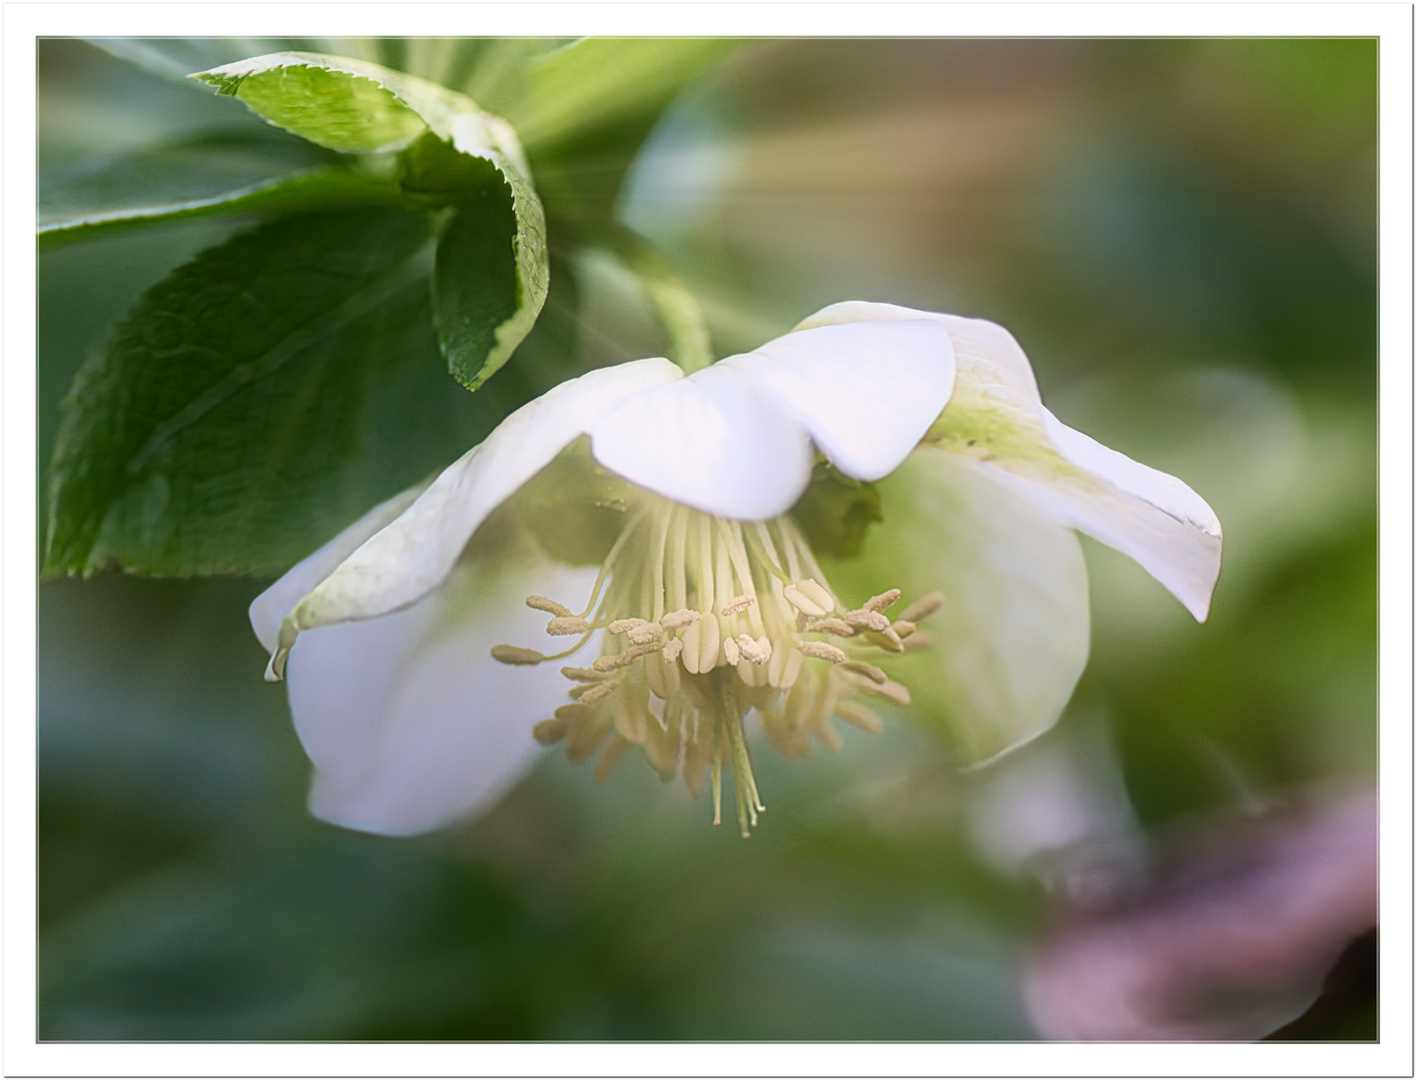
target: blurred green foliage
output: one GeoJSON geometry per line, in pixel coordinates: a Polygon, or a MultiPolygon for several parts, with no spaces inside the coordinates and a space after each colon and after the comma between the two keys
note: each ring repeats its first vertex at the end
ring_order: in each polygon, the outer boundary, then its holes
{"type": "MultiPolygon", "coordinates": [[[[1310,785],[1374,777],[1376,762],[1376,43],[1293,39],[1164,41],[780,41],[741,50],[692,83],[635,156],[645,123],[631,111],[600,157],[549,141],[529,153],[549,213],[552,291],[537,327],[507,367],[447,422],[469,446],[520,401],[585,368],[663,352],[669,342],[619,265],[556,247],[580,211],[554,201],[557,174],[608,177],[595,195],[666,250],[707,312],[719,354],[753,347],[830,301],[867,298],[992,318],[1010,328],[1030,353],[1048,405],[1067,423],[1192,485],[1225,523],[1225,569],[1203,627],[1130,562],[1092,543],[1093,660],[1053,739],[1068,739],[1082,716],[1102,717],[1138,818],[1148,828],[1310,785]]],[[[555,754],[481,821],[412,842],[358,836],[312,821],[302,808],[307,766],[244,616],[259,580],[153,581],[111,575],[42,584],[38,615],[40,1037],[48,1039],[565,1038],[1026,1039],[1016,984],[1018,957],[1046,911],[1039,885],[989,864],[963,827],[975,779],[951,774],[938,747],[899,721],[877,737],[848,731],[843,751],[789,763],[755,752],[769,811],[750,842],[708,825],[710,812],[631,757],[603,788],[555,754]]],[[[60,401],[87,353],[151,284],[242,222],[192,220],[39,253],[38,460],[49,461],[60,401]]],[[[251,133],[253,117],[76,41],[42,41],[38,55],[41,172],[98,154],[154,146],[178,133],[251,133]]],[[[447,80],[495,111],[516,96],[498,74],[553,43],[490,42],[453,54],[429,42],[392,42],[371,58],[412,71],[411,56],[444,58],[447,80]]],[[[269,42],[190,43],[193,70],[268,50],[269,42]]]]}

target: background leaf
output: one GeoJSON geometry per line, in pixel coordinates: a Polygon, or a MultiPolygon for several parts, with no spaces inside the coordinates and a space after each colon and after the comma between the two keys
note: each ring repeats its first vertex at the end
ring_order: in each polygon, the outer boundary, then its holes
{"type": "Polygon", "coordinates": [[[162,575],[273,570],[290,564],[380,498],[420,478],[468,445],[462,393],[439,371],[428,314],[427,218],[422,214],[391,210],[306,215],[274,221],[207,250],[148,291],[105,347],[80,372],[67,401],[54,455],[46,573],[89,572],[110,565],[162,575]]]}
{"type": "Polygon", "coordinates": [[[535,59],[529,67],[525,95],[520,104],[506,112],[528,148],[545,149],[562,141],[583,139],[606,128],[657,115],[676,92],[742,44],[729,39],[703,38],[585,38],[535,59]]]}
{"type": "Polygon", "coordinates": [[[596,229],[616,219],[620,190],[630,166],[652,128],[680,91],[741,44],[724,39],[614,39],[586,38],[530,60],[525,70],[522,93],[502,108],[527,149],[539,193],[546,206],[552,232],[566,238],[586,227],[596,229]]]}
{"type": "Polygon", "coordinates": [[[399,190],[390,179],[348,168],[334,156],[299,138],[211,133],[68,169],[39,183],[38,238],[43,245],[84,238],[106,231],[213,213],[306,209],[335,209],[351,205],[396,204],[399,190]]]}

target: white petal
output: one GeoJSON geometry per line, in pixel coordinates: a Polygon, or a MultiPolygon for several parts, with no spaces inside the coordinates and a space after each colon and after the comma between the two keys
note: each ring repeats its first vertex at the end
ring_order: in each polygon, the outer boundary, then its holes
{"type": "Polygon", "coordinates": [[[1207,616],[1210,599],[1219,572],[1222,542],[1220,525],[1211,508],[1192,490],[1176,478],[1141,465],[1062,424],[1043,407],[1027,357],[1011,334],[991,322],[920,312],[890,305],[853,302],[830,306],[802,323],[803,328],[865,322],[935,319],[948,329],[955,346],[957,377],[951,402],[929,437],[933,445],[973,460],[980,466],[1006,477],[1056,517],[1130,556],[1170,591],[1202,622],[1207,616]]]}
{"type": "Polygon", "coordinates": [[[539,754],[530,729],[566,700],[566,683],[555,664],[513,667],[490,659],[490,648],[501,643],[537,645],[547,641],[544,614],[525,608],[523,598],[532,593],[578,599],[589,594],[596,571],[550,565],[528,541],[518,550],[461,562],[443,586],[408,607],[377,618],[311,629],[302,634],[291,652],[286,678],[297,732],[316,769],[309,805],[314,815],[344,827],[388,835],[409,835],[437,828],[493,803],[539,754]]]}
{"type": "Polygon", "coordinates": [[[860,599],[893,586],[904,590],[903,605],[935,590],[944,593],[944,605],[918,626],[934,645],[892,661],[891,676],[907,686],[914,700],[910,715],[946,726],[962,763],[978,763],[1035,737],[1052,726],[1065,706],[1086,663],[1089,646],[1089,599],[1085,566],[1077,536],[1000,477],[975,468],[968,462],[924,446],[880,484],[884,522],[868,531],[860,556],[824,567],[836,594],[860,599]]]}
{"type": "Polygon", "coordinates": [[[254,600],[249,609],[249,618],[258,639],[268,651],[275,650],[280,623],[300,601],[329,575],[344,559],[372,535],[396,518],[428,487],[428,481],[414,486],[375,507],[315,552],[300,562],[254,600]]]}
{"type": "Polygon", "coordinates": [[[1034,485],[1037,497],[1074,526],[1132,558],[1175,595],[1200,622],[1205,621],[1221,564],[1222,535],[1220,524],[1212,509],[1191,489],[1175,477],[1140,464],[1056,420],[1049,411],[1044,414],[1046,430],[1062,456],[1086,472],[1085,479],[1034,485]]]}
{"type": "Polygon", "coordinates": [[[704,512],[732,518],[759,520],[780,514],[793,505],[808,483],[813,459],[806,429],[757,388],[755,380],[735,368],[718,363],[690,377],[634,395],[600,417],[590,431],[593,455],[602,465],[644,488],[704,512]]]}
{"type": "Polygon", "coordinates": [[[801,330],[775,340],[750,353],[726,358],[720,364],[745,372],[809,433],[816,445],[839,470],[858,480],[874,481],[890,473],[916,445],[947,403],[954,381],[954,350],[948,331],[935,320],[915,320],[872,325],[860,323],[801,330]]]}
{"type": "Polygon", "coordinates": [[[649,359],[594,371],[562,384],[511,414],[479,445],[448,468],[400,516],[361,545],[293,610],[281,632],[284,639],[313,627],[385,614],[419,599],[441,583],[457,561],[466,544],[487,516],[613,405],[652,387],[683,378],[681,370],[665,359],[649,359]]]}

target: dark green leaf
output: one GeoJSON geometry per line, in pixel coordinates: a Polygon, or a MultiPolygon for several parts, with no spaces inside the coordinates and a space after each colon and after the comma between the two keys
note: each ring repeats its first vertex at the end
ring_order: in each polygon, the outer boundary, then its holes
{"type": "Polygon", "coordinates": [[[409,200],[431,206],[454,206],[439,239],[434,280],[434,312],[440,340],[449,371],[468,388],[474,390],[502,365],[531,328],[545,300],[548,278],[543,216],[537,199],[518,171],[493,152],[484,157],[460,152],[429,132],[404,154],[400,164],[400,183],[409,200]]]}
{"type": "Polygon", "coordinates": [[[351,169],[309,143],[291,138],[253,138],[236,135],[207,135],[72,169],[40,183],[37,234],[44,245],[88,237],[110,230],[214,213],[306,209],[335,209],[352,205],[395,204],[399,197],[397,186],[388,178],[351,169]]]}
{"type": "Polygon", "coordinates": [[[168,575],[279,570],[302,556],[376,501],[420,478],[468,446],[468,397],[440,371],[428,316],[428,225],[424,214],[388,210],[305,215],[269,223],[208,250],[152,288],[79,374],[67,400],[52,467],[46,574],[89,572],[112,565],[143,573],[168,575]]]}
{"type": "Polygon", "coordinates": [[[543,210],[531,184],[516,134],[505,121],[480,111],[474,101],[434,84],[359,60],[288,52],[255,58],[198,75],[224,93],[238,96],[267,119],[320,144],[346,151],[378,150],[408,144],[399,160],[398,181],[409,201],[427,208],[453,207],[439,242],[434,294],[436,323],[449,371],[469,389],[475,389],[503,365],[534,324],[546,295],[548,271],[543,210]]]}

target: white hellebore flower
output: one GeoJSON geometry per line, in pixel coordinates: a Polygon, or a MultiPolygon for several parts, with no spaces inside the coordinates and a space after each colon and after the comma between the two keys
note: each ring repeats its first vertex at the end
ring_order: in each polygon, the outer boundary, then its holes
{"type": "Polygon", "coordinates": [[[272,655],[268,679],[286,677],[296,729],[315,767],[310,809],[324,820],[373,833],[412,834],[439,827],[490,803],[524,771],[540,743],[564,741],[571,760],[584,759],[608,738],[597,776],[636,743],[666,779],[678,774],[694,792],[710,776],[717,817],[723,765],[731,768],[743,832],[762,810],[744,738],[743,719],[754,710],[767,736],[787,754],[808,751],[808,734],[834,746],[833,716],[873,730],[880,720],[867,703],[906,706],[913,695],[923,719],[950,725],[961,762],[985,759],[1045,730],[1061,712],[1087,659],[1088,586],[1076,528],[1132,557],[1203,621],[1220,565],[1221,527],[1207,504],[1179,480],[1136,463],[1058,422],[1041,402],[1028,359],[1008,332],[989,322],[854,301],[827,307],[785,336],[688,376],[666,359],[647,359],[587,373],[527,404],[432,482],[380,505],[285,575],[251,605],[252,626],[272,655]],[[529,647],[547,634],[570,636],[572,647],[553,657],[529,647]],[[822,567],[858,590],[844,603],[822,567]]]}

